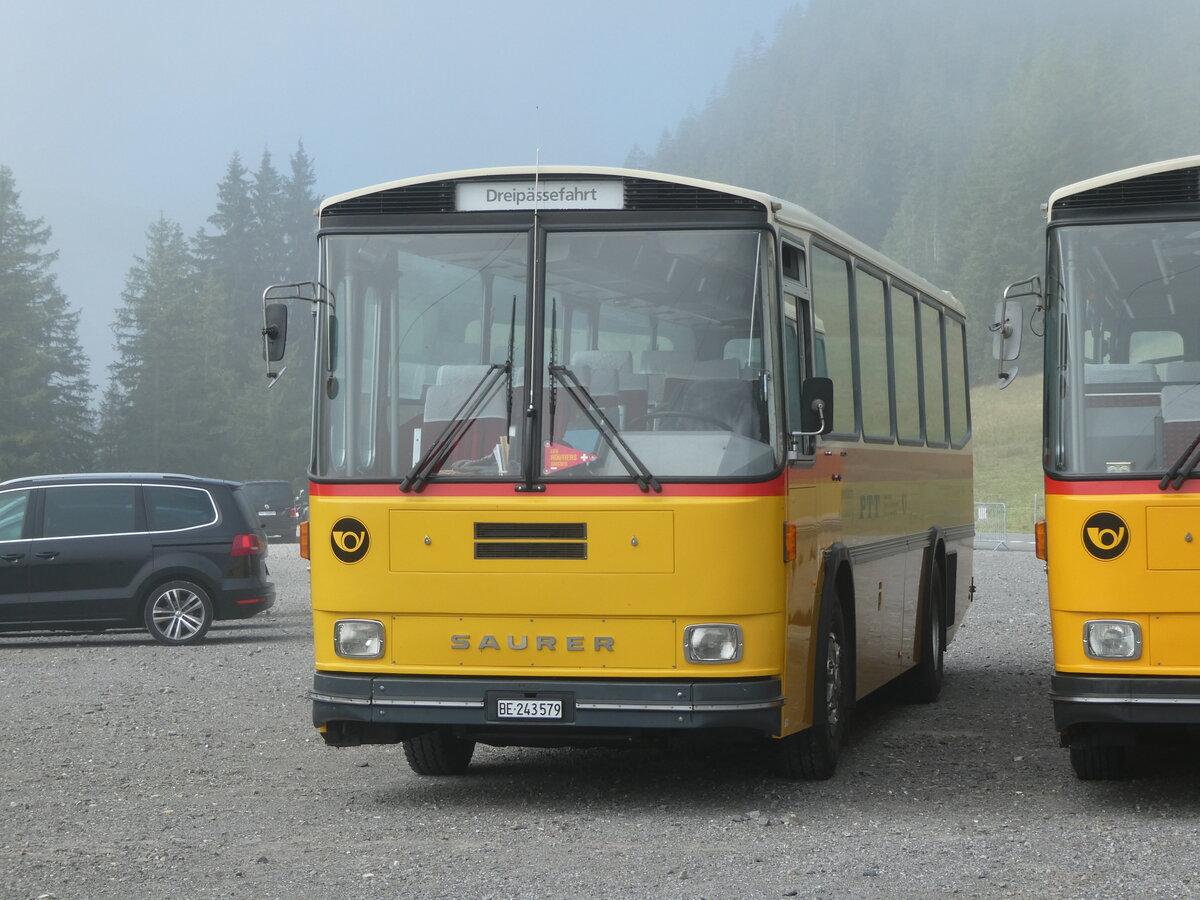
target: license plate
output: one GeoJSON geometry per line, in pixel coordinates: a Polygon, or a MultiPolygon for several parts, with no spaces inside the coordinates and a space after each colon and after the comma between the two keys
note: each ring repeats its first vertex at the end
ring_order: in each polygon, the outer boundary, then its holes
{"type": "Polygon", "coordinates": [[[498,718],[562,719],[562,701],[557,699],[551,700],[525,699],[498,699],[497,704],[497,714],[498,718]]]}
{"type": "Polygon", "coordinates": [[[273,517],[277,514],[273,511],[261,511],[257,514],[261,517],[273,517]]]}

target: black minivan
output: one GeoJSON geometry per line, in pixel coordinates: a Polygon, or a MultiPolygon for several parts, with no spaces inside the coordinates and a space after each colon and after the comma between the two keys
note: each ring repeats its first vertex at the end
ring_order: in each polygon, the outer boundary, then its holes
{"type": "Polygon", "coordinates": [[[268,537],[277,537],[291,541],[297,541],[297,527],[299,523],[299,512],[289,481],[251,481],[243,483],[243,495],[250,509],[256,514],[259,525],[268,537]]]}
{"type": "Polygon", "coordinates": [[[0,631],[91,630],[145,627],[158,642],[172,646],[201,641],[214,620],[249,618],[271,607],[277,595],[266,565],[267,541],[243,498],[240,483],[172,474],[80,474],[20,478],[0,484],[0,631]]]}

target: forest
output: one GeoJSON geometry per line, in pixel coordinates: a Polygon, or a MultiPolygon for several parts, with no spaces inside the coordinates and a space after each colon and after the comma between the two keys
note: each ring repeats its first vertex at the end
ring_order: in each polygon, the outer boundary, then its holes
{"type": "MultiPolygon", "coordinates": [[[[969,309],[974,381],[994,379],[989,326],[1004,286],[1039,270],[1043,239],[1041,207],[1055,188],[1124,167],[1200,153],[1200,121],[1191,105],[1200,99],[1200,58],[1193,45],[1200,28],[1200,5],[1186,0],[1009,0],[1003,4],[938,0],[811,0],[783,18],[772,41],[742,52],[725,83],[706,104],[664,134],[652,152],[636,147],[628,159],[632,165],[753,187],[798,203],[955,294],[969,309]]],[[[1035,372],[1039,361],[1027,357],[1021,369],[1035,372]]],[[[1037,356],[1035,342],[1029,341],[1025,357],[1037,356]]]]}
{"type": "MultiPolygon", "coordinates": [[[[956,294],[969,310],[973,379],[980,383],[994,378],[988,327],[1003,286],[1039,268],[1042,205],[1057,186],[1127,166],[1200,152],[1200,119],[1190,110],[1200,87],[1200,56],[1192,46],[1200,28],[1200,5],[1187,0],[1011,0],[1003,4],[917,0],[807,0],[784,17],[771,37],[743,50],[706,104],[665,129],[654,148],[632,147],[625,164],[756,188],[798,203],[956,294]]],[[[0,157],[0,409],[0,480],[33,473],[86,470],[173,471],[238,479],[283,478],[299,485],[306,468],[311,402],[299,335],[291,339],[290,375],[266,389],[259,342],[261,291],[266,284],[315,276],[315,165],[299,144],[282,173],[267,150],[254,170],[232,155],[205,227],[189,237],[167,214],[147,224],[144,252],[131,261],[112,326],[115,356],[104,385],[91,385],[78,334],[79,316],[55,281],[52,227],[21,205],[19,185],[0,157]]]]}
{"type": "Polygon", "coordinates": [[[216,191],[217,203],[206,228],[189,237],[177,223],[164,216],[147,225],[145,251],[131,262],[113,324],[115,358],[99,393],[89,381],[78,333],[79,317],[55,282],[50,227],[23,211],[12,171],[0,165],[0,333],[0,480],[38,473],[77,471],[166,471],[244,480],[278,477],[299,484],[307,467],[311,379],[306,375],[305,342],[298,332],[293,353],[294,377],[282,379],[268,392],[261,355],[261,295],[265,286],[315,269],[315,176],[312,163],[301,145],[290,158],[288,174],[280,174],[267,150],[253,172],[234,154],[216,191]]]}

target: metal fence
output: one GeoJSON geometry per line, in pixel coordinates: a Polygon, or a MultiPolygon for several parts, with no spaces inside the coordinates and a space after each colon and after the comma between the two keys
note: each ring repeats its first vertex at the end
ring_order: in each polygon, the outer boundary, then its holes
{"type": "Polygon", "coordinates": [[[974,506],[975,510],[975,547],[985,549],[1008,549],[1007,543],[1008,539],[1007,508],[1006,503],[982,503],[976,502],[974,506]]]}

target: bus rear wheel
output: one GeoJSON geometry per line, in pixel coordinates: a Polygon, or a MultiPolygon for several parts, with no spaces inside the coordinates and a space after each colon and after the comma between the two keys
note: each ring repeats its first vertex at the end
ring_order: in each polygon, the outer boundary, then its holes
{"type": "Polygon", "coordinates": [[[821,629],[818,644],[818,657],[813,678],[813,724],[807,729],[779,740],[782,772],[786,777],[810,780],[826,780],[834,774],[850,710],[851,657],[847,643],[845,619],[841,604],[836,604],[825,627],[821,629]]]}
{"type": "Polygon", "coordinates": [[[410,768],[418,775],[439,776],[462,774],[467,770],[475,749],[475,742],[457,737],[449,728],[440,728],[403,740],[404,752],[410,768]]]}
{"type": "Polygon", "coordinates": [[[934,564],[931,572],[922,610],[920,656],[919,663],[906,674],[904,687],[909,700],[916,703],[931,703],[937,700],[943,683],[945,643],[942,611],[943,583],[940,569],[934,564]]]}

